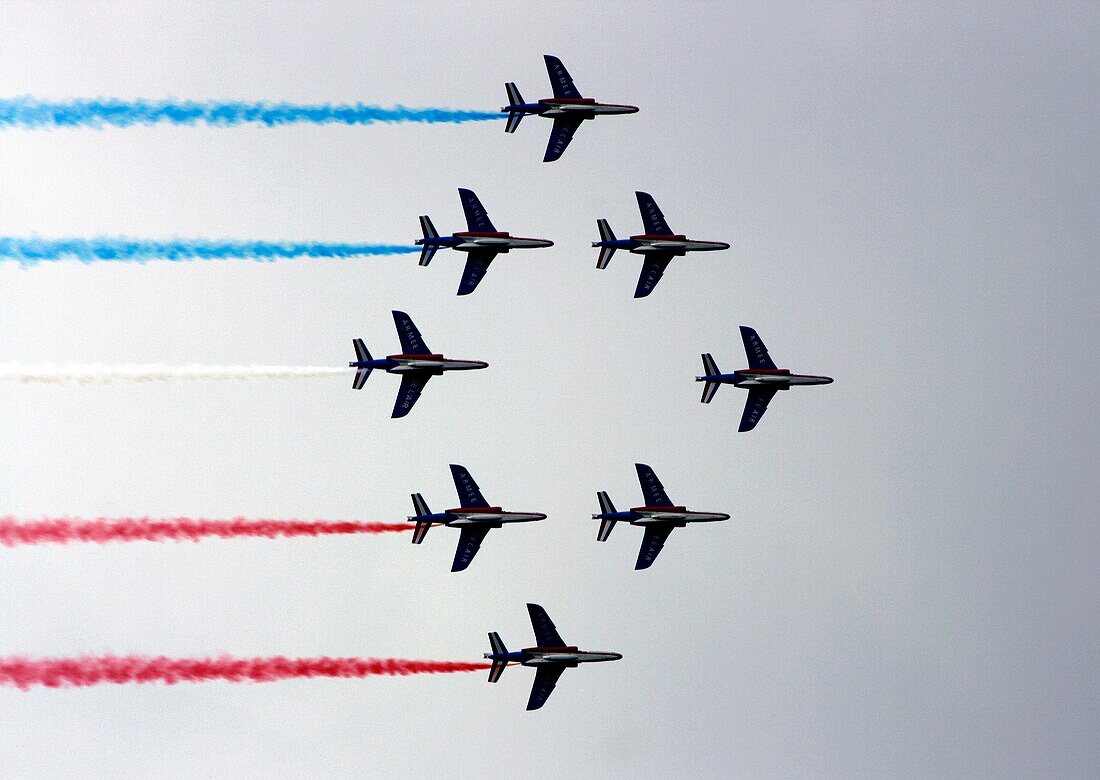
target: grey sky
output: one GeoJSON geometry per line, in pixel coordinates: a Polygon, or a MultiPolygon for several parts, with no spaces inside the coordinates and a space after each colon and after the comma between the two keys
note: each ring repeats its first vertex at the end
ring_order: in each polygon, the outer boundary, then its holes
{"type": "Polygon", "coordinates": [[[469,572],[449,574],[456,533],[437,528],[419,549],[396,537],[0,549],[0,655],[105,652],[480,657],[491,629],[517,648],[531,640],[524,601],[542,602],[568,642],[623,652],[624,661],[570,671],[544,710],[524,713],[531,671],[513,668],[493,687],[479,674],[413,678],[0,692],[3,776],[208,776],[1093,777],[1100,773],[1096,438],[1099,13],[1092,5],[643,4],[370,8],[359,5],[0,4],[0,95],[279,99],[496,109],[511,79],[529,100],[549,94],[541,54],[560,55],[585,95],[640,105],[640,114],[586,123],[561,162],[540,164],[550,122],[530,117],[512,137],[499,125],[87,130],[0,133],[0,235],[412,241],[422,212],[447,232],[462,224],[456,186],[474,188],[500,229],[556,240],[555,248],[501,257],[474,296],[454,297],[462,260],[444,252],[425,270],[411,256],[325,262],[0,266],[0,362],[343,364],[357,335],[378,355],[396,348],[390,308],[408,310],[434,350],[490,362],[489,369],[434,381],[410,418],[389,421],[397,381],[383,374],[355,394],[350,380],[82,387],[0,386],[0,515],[160,515],[402,519],[417,489],[433,508],[453,505],[447,463],[465,463],[494,503],[548,513],[549,520],[491,534],[469,572]],[[741,367],[737,324],[756,326],[780,366],[836,377],[834,385],[782,394],[753,434],[735,435],[744,393],[725,387],[709,407],[698,403],[699,352],[712,351],[722,369],[741,367]],[[651,571],[632,571],[640,533],[625,526],[597,545],[594,492],[604,488],[621,507],[639,501],[633,462],[650,462],[677,502],[733,514],[729,522],[676,532],[651,571]],[[640,262],[621,252],[604,272],[595,270],[596,217],[624,236],[640,228],[633,190],[651,191],[675,230],[732,243],[731,251],[676,260],[651,298],[631,300],[640,262]]]}

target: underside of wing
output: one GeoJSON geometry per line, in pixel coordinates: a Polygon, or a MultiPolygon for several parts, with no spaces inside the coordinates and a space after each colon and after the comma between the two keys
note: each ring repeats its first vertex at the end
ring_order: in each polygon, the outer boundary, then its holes
{"type": "Polygon", "coordinates": [[[526,709],[529,711],[541,708],[546,702],[556,686],[558,680],[567,667],[560,665],[544,665],[538,667],[534,677],[532,689],[526,709]]]}
{"type": "Polygon", "coordinates": [[[469,232],[497,232],[476,194],[469,189],[459,188],[459,192],[469,232]]]}
{"type": "Polygon", "coordinates": [[[648,296],[660,280],[673,255],[663,253],[653,253],[646,255],[634,296],[636,299],[648,296]]]}
{"type": "Polygon", "coordinates": [[[544,55],[544,59],[555,98],[578,99],[583,97],[576,88],[570,75],[559,58],[551,55],[544,55]]]}
{"type": "Polygon", "coordinates": [[[467,295],[473,292],[486,273],[489,266],[498,253],[493,250],[476,250],[468,253],[468,256],[458,291],[458,296],[467,295]]]}
{"type": "Polygon", "coordinates": [[[650,466],[636,462],[636,471],[647,507],[671,507],[675,505],[669,498],[662,484],[650,466]]]}
{"type": "Polygon", "coordinates": [[[403,354],[416,355],[431,354],[418,329],[407,313],[396,310],[392,312],[403,354]]]}
{"type": "Polygon", "coordinates": [[[423,389],[431,375],[427,373],[418,372],[403,374],[401,383],[391,417],[398,418],[406,416],[411,410],[420,396],[423,389]]]}
{"type": "Polygon", "coordinates": [[[582,121],[580,118],[560,117],[555,118],[544,157],[544,163],[558,160],[562,155],[571,141],[582,121]]]}
{"type": "Polygon", "coordinates": [[[482,542],[491,528],[486,524],[485,526],[467,526],[462,529],[451,570],[452,572],[463,571],[469,566],[480,548],[482,542]]]}
{"type": "Polygon", "coordinates": [[[636,191],[636,196],[646,235],[672,235],[673,233],[669,227],[661,210],[649,193],[636,191]]]}
{"type": "Polygon", "coordinates": [[[746,326],[740,326],[741,333],[750,369],[760,369],[773,370],[777,368],[770,356],[766,347],[754,329],[746,326]]]}
{"type": "Polygon", "coordinates": [[[672,524],[651,524],[646,527],[635,568],[637,570],[649,568],[663,548],[665,541],[676,526],[672,524]]]}
{"type": "Polygon", "coordinates": [[[528,609],[537,646],[542,647],[562,647],[566,646],[557,631],[555,626],[543,608],[539,604],[528,603],[528,609]]]}
{"type": "Polygon", "coordinates": [[[451,464],[450,468],[458,496],[462,506],[468,508],[485,508],[490,506],[484,498],[478,486],[465,467],[457,464],[451,464]]]}
{"type": "Polygon", "coordinates": [[[738,432],[745,432],[753,430],[767,409],[769,403],[779,389],[774,387],[766,387],[762,388],[750,388],[738,432]]]}

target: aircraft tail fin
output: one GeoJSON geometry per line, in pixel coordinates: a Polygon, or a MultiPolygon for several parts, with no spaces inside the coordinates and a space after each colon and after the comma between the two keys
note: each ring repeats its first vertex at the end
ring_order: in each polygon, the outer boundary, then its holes
{"type": "MultiPolygon", "coordinates": [[[[352,340],[356,355],[356,362],[363,362],[373,360],[364,343],[361,339],[356,338],[352,340]]],[[[373,368],[369,367],[358,367],[353,382],[353,389],[362,389],[373,368]]]]}
{"type": "MultiPolygon", "coordinates": [[[[515,106],[520,106],[524,104],[523,98],[514,82],[509,82],[505,84],[508,97],[508,105],[506,109],[515,106]]],[[[522,110],[513,110],[508,112],[508,118],[505,130],[506,133],[514,133],[518,127],[525,114],[522,110]]]]}
{"type": "MultiPolygon", "coordinates": [[[[422,214],[419,218],[424,239],[438,238],[438,233],[429,217],[422,214]]],[[[422,248],[419,264],[421,266],[427,266],[431,261],[438,248],[438,245],[425,244],[422,248]]]]}
{"type": "Polygon", "coordinates": [[[416,521],[416,526],[413,533],[412,544],[418,544],[422,543],[432,524],[430,520],[422,519],[430,515],[431,513],[423,497],[420,493],[415,493],[411,495],[415,516],[408,519],[416,521]]]}
{"type": "MultiPolygon", "coordinates": [[[[696,379],[701,380],[708,376],[715,376],[721,374],[715,361],[710,353],[705,353],[701,355],[704,368],[704,376],[696,379]]],[[[713,381],[706,381],[701,398],[701,403],[710,403],[721,384],[713,381]]]]}
{"type": "MultiPolygon", "coordinates": [[[[603,517],[597,537],[598,541],[602,542],[607,540],[617,521],[608,517],[603,517]]],[[[599,491],[597,495],[602,515],[613,514],[617,511],[607,493],[603,491],[599,491]]]]}
{"type": "MultiPolygon", "coordinates": [[[[601,237],[601,242],[615,241],[616,238],[606,219],[598,219],[597,222],[601,237]]],[[[597,263],[597,268],[601,269],[606,268],[617,248],[615,247],[604,246],[601,250],[597,263]]]]}
{"type": "MultiPolygon", "coordinates": [[[[506,655],[508,652],[498,633],[494,632],[488,633],[491,649],[491,656],[499,656],[506,655]]],[[[496,683],[509,663],[505,660],[494,657],[489,674],[488,681],[492,683],[496,683]]]]}

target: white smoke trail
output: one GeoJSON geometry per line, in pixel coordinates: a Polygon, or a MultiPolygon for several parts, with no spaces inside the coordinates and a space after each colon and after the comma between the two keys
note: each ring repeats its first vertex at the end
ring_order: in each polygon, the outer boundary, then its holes
{"type": "Polygon", "coordinates": [[[201,365],[170,366],[155,364],[133,365],[44,365],[0,364],[0,381],[68,385],[105,384],[124,382],[167,382],[197,380],[234,380],[277,379],[282,380],[338,376],[348,373],[348,368],[312,366],[228,365],[223,366],[201,365]]]}

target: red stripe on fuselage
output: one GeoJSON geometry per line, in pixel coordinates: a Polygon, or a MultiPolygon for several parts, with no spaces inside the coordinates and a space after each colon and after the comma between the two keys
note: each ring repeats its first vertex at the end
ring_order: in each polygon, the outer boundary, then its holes
{"type": "Polygon", "coordinates": [[[539,101],[540,103],[547,104],[595,104],[596,100],[593,98],[577,98],[573,99],[567,98],[547,98],[539,101]]]}
{"type": "Polygon", "coordinates": [[[675,234],[661,234],[655,235],[646,234],[633,236],[629,237],[634,240],[676,240],[685,241],[687,240],[685,235],[675,234]]]}
{"type": "Polygon", "coordinates": [[[756,374],[779,375],[790,375],[790,369],[743,369],[735,372],[735,373],[746,374],[756,374]]]}
{"type": "Polygon", "coordinates": [[[446,360],[442,354],[398,354],[386,356],[390,359],[398,360],[401,359],[421,359],[442,360],[446,360]]]}
{"type": "Polygon", "coordinates": [[[475,514],[480,513],[489,513],[500,514],[505,512],[502,508],[498,506],[496,507],[489,507],[467,508],[461,507],[447,510],[448,512],[453,513],[475,514]]]}
{"type": "Polygon", "coordinates": [[[509,232],[485,232],[467,231],[465,232],[458,232],[453,235],[457,237],[509,237],[509,232]]]}
{"type": "Polygon", "coordinates": [[[685,506],[666,506],[656,507],[644,506],[642,507],[635,507],[631,509],[631,511],[640,512],[644,511],[657,512],[688,512],[685,506]]]}

